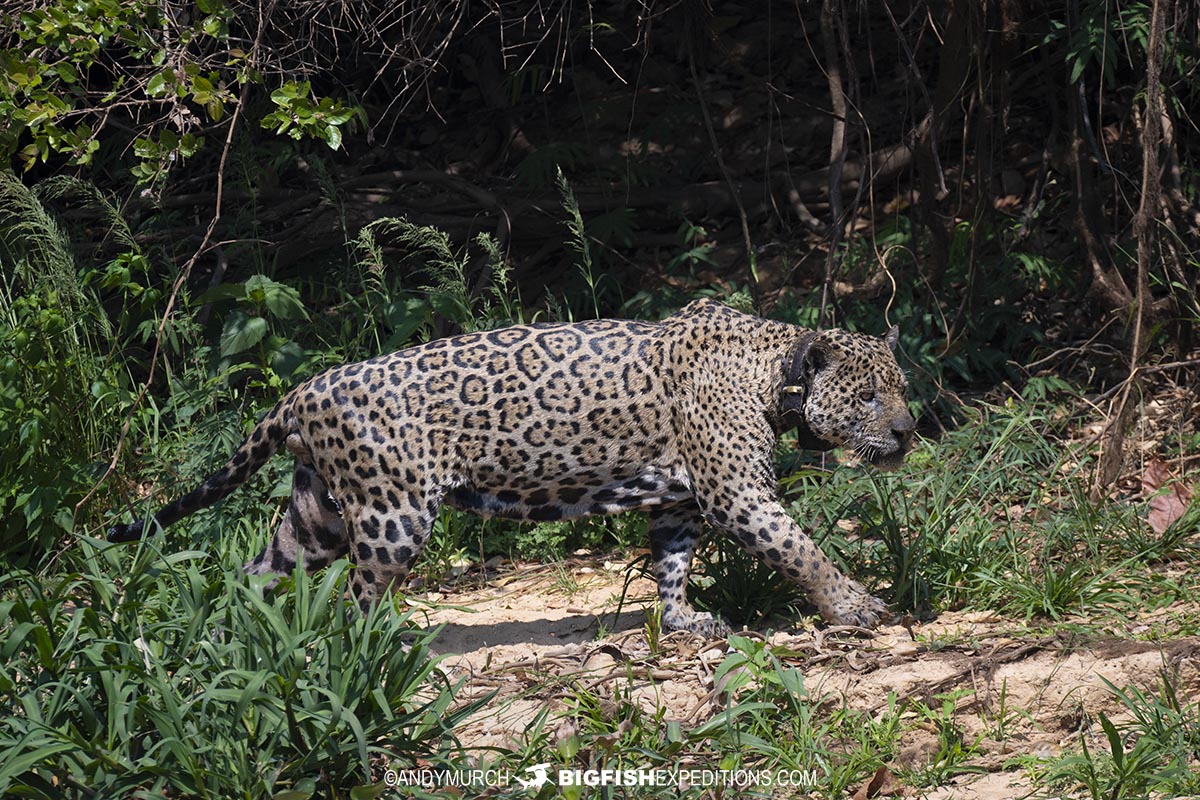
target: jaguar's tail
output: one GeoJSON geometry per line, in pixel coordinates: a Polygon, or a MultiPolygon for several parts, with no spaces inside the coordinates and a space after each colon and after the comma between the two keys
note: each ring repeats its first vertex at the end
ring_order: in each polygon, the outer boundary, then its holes
{"type": "MultiPolygon", "coordinates": [[[[197,511],[212,505],[227,496],[263,466],[285,442],[294,425],[293,401],[296,394],[294,390],[286,396],[265,416],[222,468],[210,476],[200,486],[162,508],[153,517],[154,521],[163,528],[197,511]]],[[[138,520],[131,523],[116,525],[109,529],[107,537],[110,542],[126,542],[141,539],[147,520],[138,520]]]]}

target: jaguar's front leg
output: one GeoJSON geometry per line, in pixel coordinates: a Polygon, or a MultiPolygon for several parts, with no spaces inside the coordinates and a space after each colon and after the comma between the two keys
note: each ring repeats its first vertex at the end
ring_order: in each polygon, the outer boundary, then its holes
{"type": "Polygon", "coordinates": [[[844,575],[820,549],[774,498],[764,493],[750,492],[732,502],[728,511],[714,506],[709,514],[714,523],[725,530],[745,549],[767,565],[801,586],[827,622],[834,624],[874,628],[887,617],[887,606],[879,599],[869,594],[862,585],[844,575]]]}
{"type": "Polygon", "coordinates": [[[879,624],[886,616],[886,606],[857,583],[844,575],[787,513],[774,495],[775,481],[772,459],[775,437],[761,408],[706,387],[712,394],[699,392],[691,404],[682,406],[692,419],[705,420],[706,425],[684,427],[683,447],[696,498],[707,521],[729,533],[744,549],[801,586],[827,622],[872,628],[879,624]]]}

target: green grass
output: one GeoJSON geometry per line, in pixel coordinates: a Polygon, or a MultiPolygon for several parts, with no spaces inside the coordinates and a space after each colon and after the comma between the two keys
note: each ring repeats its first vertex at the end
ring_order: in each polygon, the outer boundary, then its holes
{"type": "Polygon", "coordinates": [[[1124,708],[1128,722],[1117,722],[1102,712],[1080,733],[1079,752],[1067,755],[1051,764],[1045,774],[1048,784],[1097,800],[1118,800],[1150,796],[1179,797],[1200,795],[1200,772],[1195,765],[1200,756],[1200,702],[1180,698],[1175,678],[1164,670],[1158,687],[1148,691],[1132,685],[1120,688],[1105,679],[1110,690],[1124,708]]]}

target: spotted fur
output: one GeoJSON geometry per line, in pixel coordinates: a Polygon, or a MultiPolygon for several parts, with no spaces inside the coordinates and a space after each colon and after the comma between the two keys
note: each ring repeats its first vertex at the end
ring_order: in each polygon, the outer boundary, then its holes
{"type": "MultiPolygon", "coordinates": [[[[750,552],[803,587],[828,622],[873,627],[886,607],[836,568],[781,506],[775,495],[773,448],[781,430],[796,428],[805,447],[846,446],[885,469],[901,463],[915,424],[906,407],[906,381],[894,358],[895,330],[882,339],[838,330],[815,332],[742,314],[713,301],[701,300],[659,323],[609,320],[519,326],[451,337],[322,373],[292,390],[269,412],[228,462],[199,487],[156,513],[155,522],[162,527],[228,496],[283,445],[296,459],[291,505],[271,544],[245,567],[255,574],[288,572],[302,554],[306,568],[316,569],[345,554],[356,563],[351,586],[364,609],[405,576],[425,545],[441,504],[492,516],[529,520],[558,520],[644,508],[649,514],[651,548],[666,627],[708,634],[725,629],[720,621],[694,611],[684,595],[693,549],[703,522],[723,530],[750,552]]],[[[141,537],[145,522],[113,527],[108,538],[123,542],[141,537]]]]}

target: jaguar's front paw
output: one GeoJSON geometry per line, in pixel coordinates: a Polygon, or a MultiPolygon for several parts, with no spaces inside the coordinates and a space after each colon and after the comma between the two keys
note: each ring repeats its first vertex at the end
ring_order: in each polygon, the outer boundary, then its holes
{"type": "Polygon", "coordinates": [[[886,604],[881,600],[869,594],[862,585],[854,581],[848,580],[834,591],[828,608],[822,608],[822,614],[829,623],[836,625],[848,625],[871,629],[877,627],[882,621],[890,616],[886,604]]]}

